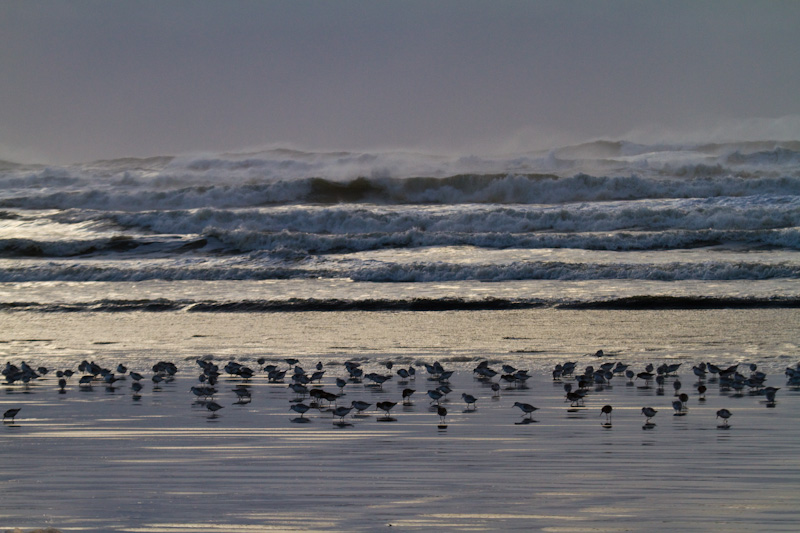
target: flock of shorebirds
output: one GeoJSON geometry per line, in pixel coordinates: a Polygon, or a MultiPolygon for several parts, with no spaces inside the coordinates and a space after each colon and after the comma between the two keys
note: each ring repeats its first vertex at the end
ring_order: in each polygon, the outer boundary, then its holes
{"type": "MultiPolygon", "coordinates": [[[[299,415],[291,422],[302,423],[311,421],[306,415],[311,409],[331,413],[335,425],[351,425],[345,418],[364,416],[373,403],[355,399],[347,405],[338,405],[346,387],[356,383],[381,392],[384,383],[397,377],[402,390],[400,399],[375,402],[375,408],[384,415],[377,421],[395,421],[390,412],[399,403],[411,406],[411,398],[417,391],[408,385],[416,382],[417,368],[424,368],[427,374],[429,406],[439,416],[439,427],[446,427],[447,409],[443,404],[453,390],[449,382],[455,371],[445,369],[439,362],[427,363],[395,369],[392,362],[380,363],[386,370],[381,372],[366,372],[360,363],[348,360],[343,366],[347,374],[334,379],[338,392],[327,391],[321,386],[327,370],[321,361],[310,371],[305,370],[297,359],[287,358],[279,365],[258,358],[258,370],[231,360],[221,367],[210,358],[197,359],[200,372],[197,383],[190,388],[196,403],[204,407],[214,416],[223,406],[215,400],[222,375],[240,381],[233,390],[238,405],[251,402],[251,380],[264,373],[269,383],[286,385],[294,395],[289,402],[289,410],[299,415]]],[[[573,410],[585,408],[585,401],[592,391],[609,387],[613,380],[625,379],[627,385],[641,384],[639,388],[652,388],[654,382],[657,395],[663,395],[665,384],[669,381],[674,391],[673,416],[686,416],[689,397],[683,390],[677,373],[683,363],[665,363],[656,367],[650,364],[638,373],[622,362],[606,362],[597,366],[589,365],[579,372],[575,361],[555,365],[552,371],[553,382],[563,382],[565,400],[573,410]]],[[[732,391],[734,395],[762,395],[768,408],[776,406],[776,393],[781,389],[764,384],[767,376],[751,363],[745,370],[738,364],[722,368],[710,363],[702,363],[692,367],[699,402],[705,401],[706,383],[716,383],[721,391],[732,391]]],[[[85,390],[99,384],[113,390],[121,381],[130,379],[134,401],[141,398],[144,376],[120,364],[112,371],[93,362],[83,361],[78,367],[78,388],[85,390]]],[[[494,399],[498,398],[503,389],[524,389],[531,374],[507,364],[494,368],[487,359],[472,369],[475,379],[491,388],[494,399]]],[[[23,362],[19,367],[8,362],[1,372],[7,385],[27,384],[51,372],[45,367],[33,368],[23,362]]],[[[150,379],[154,388],[174,380],[178,370],[176,364],[162,361],[153,365],[150,379]]],[[[522,418],[517,424],[531,423],[538,408],[532,404],[516,401],[512,406],[521,410],[522,418]]],[[[57,370],[56,374],[59,392],[65,393],[69,380],[77,374],[71,370],[57,370]]],[[[787,385],[793,388],[800,387],[800,364],[786,369],[787,385]]],[[[640,410],[645,419],[644,430],[656,426],[652,420],[659,411],[649,405],[640,410]]],[[[460,396],[468,411],[477,409],[479,398],[464,391],[460,396]]],[[[729,429],[730,410],[723,408],[716,411],[720,429],[729,429]]],[[[604,427],[611,427],[613,407],[605,404],[600,410],[600,417],[605,416],[604,427]]],[[[14,422],[21,408],[12,408],[4,411],[3,422],[14,422]]],[[[593,355],[601,359],[605,354],[600,350],[593,355]]]]}

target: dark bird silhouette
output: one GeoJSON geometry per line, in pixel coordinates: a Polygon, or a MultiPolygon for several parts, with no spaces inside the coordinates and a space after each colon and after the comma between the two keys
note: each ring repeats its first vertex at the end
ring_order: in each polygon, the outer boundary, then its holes
{"type": "Polygon", "coordinates": [[[720,409],[716,412],[717,418],[721,418],[723,419],[723,423],[722,427],[728,427],[728,420],[732,415],[732,413],[727,409],[723,408],[721,409],[720,409]]]}
{"type": "Polygon", "coordinates": [[[442,406],[438,406],[437,413],[440,418],[440,422],[441,424],[445,424],[446,422],[445,417],[446,419],[447,412],[446,408],[442,406]]]}
{"type": "Polygon", "coordinates": [[[530,404],[518,402],[515,402],[514,405],[519,408],[523,411],[523,417],[527,415],[528,419],[532,419],[532,415],[534,411],[539,409],[530,404]]]}
{"type": "Polygon", "coordinates": [[[12,422],[13,422],[17,414],[20,412],[21,408],[13,408],[5,411],[3,415],[3,421],[4,421],[9,418],[10,418],[12,422]]]}
{"type": "Polygon", "coordinates": [[[606,423],[611,423],[611,416],[613,408],[611,405],[604,405],[601,409],[601,416],[604,414],[606,417],[606,423]]]}
{"type": "Polygon", "coordinates": [[[462,393],[462,398],[465,402],[467,405],[467,409],[469,409],[471,404],[474,410],[476,407],[477,398],[471,395],[466,393],[462,393]]]}
{"type": "Polygon", "coordinates": [[[656,415],[657,411],[651,407],[643,407],[641,411],[642,413],[646,418],[646,424],[649,424],[651,419],[652,418],[656,415]]]}
{"type": "Polygon", "coordinates": [[[213,401],[210,401],[205,404],[206,408],[210,411],[215,415],[216,415],[216,411],[217,411],[223,408],[223,406],[213,401]]]}
{"type": "Polygon", "coordinates": [[[389,418],[391,409],[395,407],[397,404],[396,402],[384,401],[376,403],[376,407],[380,410],[384,411],[386,413],[386,417],[389,418]]]}
{"type": "Polygon", "coordinates": [[[403,404],[406,405],[410,405],[410,399],[412,395],[413,395],[415,391],[414,389],[407,388],[402,391],[403,404]]]}

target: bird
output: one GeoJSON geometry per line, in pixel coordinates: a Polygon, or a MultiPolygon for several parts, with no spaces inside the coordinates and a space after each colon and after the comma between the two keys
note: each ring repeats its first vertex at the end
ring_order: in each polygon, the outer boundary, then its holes
{"type": "Polygon", "coordinates": [[[704,385],[700,385],[697,390],[700,396],[699,395],[698,401],[705,401],[705,394],[708,388],[704,385]]]}
{"type": "Polygon", "coordinates": [[[223,406],[213,401],[211,401],[206,403],[206,408],[210,411],[215,414],[216,412],[217,411],[223,408],[223,406]]]}
{"type": "Polygon", "coordinates": [[[244,385],[240,385],[233,389],[233,391],[237,396],[237,403],[246,403],[251,401],[251,392],[244,385]]]}
{"type": "Polygon", "coordinates": [[[433,390],[428,390],[427,395],[433,400],[429,403],[433,404],[434,402],[438,405],[440,400],[444,395],[440,390],[436,389],[431,389],[433,390]]]}
{"type": "Polygon", "coordinates": [[[515,402],[514,405],[519,408],[523,411],[523,418],[526,414],[528,417],[528,419],[532,419],[532,415],[534,411],[538,410],[538,408],[532,405],[527,403],[515,402]]]}
{"type": "Polygon", "coordinates": [[[413,394],[414,394],[415,390],[409,388],[405,388],[402,392],[403,404],[406,405],[410,405],[410,399],[413,394]]]}
{"type": "Polygon", "coordinates": [[[5,411],[3,415],[3,421],[4,421],[8,418],[10,418],[12,422],[13,422],[17,414],[20,412],[21,408],[13,408],[5,411]]]}
{"type": "Polygon", "coordinates": [[[357,410],[357,414],[362,414],[364,410],[365,410],[371,406],[372,404],[363,401],[355,400],[351,402],[351,407],[357,410]]]}
{"type": "Polygon", "coordinates": [[[611,405],[604,405],[601,409],[601,417],[604,413],[606,417],[606,423],[610,424],[611,422],[611,415],[613,408],[611,405]]]}
{"type": "Polygon", "coordinates": [[[344,418],[352,411],[352,407],[339,406],[334,409],[333,415],[340,418],[340,424],[344,424],[344,418]]]}
{"type": "Polygon", "coordinates": [[[384,411],[386,414],[386,418],[389,418],[391,409],[396,406],[397,402],[384,401],[382,402],[377,402],[376,407],[380,410],[384,411]]]}
{"type": "Polygon", "coordinates": [[[445,424],[446,422],[445,417],[446,419],[447,412],[446,408],[442,406],[438,406],[437,413],[440,418],[440,422],[441,424],[445,424]]]}
{"type": "Polygon", "coordinates": [[[650,420],[656,415],[657,411],[651,407],[643,407],[641,411],[642,413],[646,418],[646,424],[651,424],[650,420]]]}
{"type": "Polygon", "coordinates": [[[474,410],[476,407],[477,398],[471,395],[466,393],[462,393],[462,399],[466,402],[467,406],[468,410],[472,404],[474,410]]]}
{"type": "Polygon", "coordinates": [[[674,400],[672,403],[673,408],[675,411],[674,415],[679,416],[685,414],[684,409],[684,403],[679,400],[674,400]]]}
{"type": "Polygon", "coordinates": [[[494,382],[496,383],[492,383],[491,388],[494,394],[492,395],[496,398],[500,396],[500,392],[501,388],[499,384],[499,383],[494,382]]]}
{"type": "Polygon", "coordinates": [[[292,410],[300,414],[300,419],[304,418],[304,415],[310,408],[311,407],[303,403],[296,403],[290,406],[290,410],[292,410]]]}
{"type": "Polygon", "coordinates": [[[63,378],[59,378],[58,382],[59,390],[60,393],[64,393],[67,382],[65,378],[61,377],[63,378]]]}
{"type": "Polygon", "coordinates": [[[765,387],[764,391],[767,402],[767,406],[772,407],[775,405],[775,397],[777,392],[781,388],[769,387],[765,387]]]}
{"type": "Polygon", "coordinates": [[[717,418],[722,418],[723,420],[723,425],[720,427],[728,427],[728,420],[732,415],[732,413],[727,409],[723,408],[721,409],[720,409],[716,412],[717,418]]]}

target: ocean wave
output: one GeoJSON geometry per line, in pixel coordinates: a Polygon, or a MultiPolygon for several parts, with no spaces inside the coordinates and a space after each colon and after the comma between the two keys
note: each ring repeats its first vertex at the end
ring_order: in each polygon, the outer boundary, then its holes
{"type": "Polygon", "coordinates": [[[136,237],[125,235],[91,239],[62,239],[50,241],[37,239],[26,239],[20,238],[0,239],[0,257],[9,258],[23,258],[27,257],[54,258],[124,254],[135,251],[148,254],[178,254],[198,250],[208,245],[208,241],[202,238],[194,239],[161,239],[154,237],[136,237]]]}
{"type": "Polygon", "coordinates": [[[540,308],[637,310],[690,309],[709,309],[800,308],[800,299],[792,297],[737,297],[671,296],[635,296],[619,298],[576,300],[513,299],[497,298],[472,299],[451,297],[443,298],[371,299],[335,299],[295,298],[279,300],[203,301],[156,299],[126,300],[102,300],[89,302],[63,303],[18,302],[0,303],[0,311],[8,312],[72,313],[89,312],[95,313],[144,312],[237,313],[327,312],[364,311],[369,312],[392,311],[466,311],[527,309],[540,308]]]}
{"type": "Polygon", "coordinates": [[[285,230],[277,232],[235,230],[229,231],[213,228],[203,230],[202,236],[168,239],[152,236],[136,237],[125,235],[97,239],[44,241],[35,239],[0,239],[0,258],[56,258],[114,256],[129,258],[135,253],[142,258],[157,256],[164,257],[190,253],[197,256],[244,255],[244,260],[259,261],[292,261],[333,254],[348,254],[390,249],[401,251],[423,248],[471,247],[488,250],[519,249],[577,249],[599,251],[655,251],[715,247],[800,250],[800,228],[768,230],[709,230],[566,232],[541,232],[523,233],[501,232],[451,232],[414,229],[389,233],[373,232],[365,234],[318,234],[285,230]]]}
{"type": "MultiPolygon", "coordinates": [[[[195,185],[167,190],[123,187],[106,190],[71,190],[52,192],[52,188],[34,187],[0,199],[0,209],[35,209],[160,210],[164,209],[237,208],[306,203],[318,204],[365,203],[388,205],[427,204],[560,204],[580,202],[627,201],[647,199],[742,197],[761,195],[800,195],[800,176],[745,177],[729,175],[722,169],[687,177],[649,178],[636,175],[620,176],[597,176],[582,174],[566,177],[513,174],[451,176],[447,178],[358,178],[347,181],[314,178],[292,181],[261,182],[236,185],[195,185]]],[[[675,173],[685,176],[686,170],[675,173]]]]}
{"type": "Polygon", "coordinates": [[[318,206],[302,205],[252,209],[224,209],[166,210],[136,212],[116,211],[107,212],[71,210],[51,217],[54,221],[65,224],[90,223],[162,234],[200,234],[217,237],[228,242],[238,237],[240,241],[255,240],[260,233],[269,240],[274,233],[285,232],[324,235],[351,235],[394,234],[415,231],[455,234],[471,233],[516,234],[536,232],[565,232],[705,230],[711,228],[722,231],[751,231],[794,228],[800,226],[800,195],[792,196],[752,196],[744,198],[726,198],[636,201],[632,202],[586,202],[556,205],[490,205],[474,204],[443,206],[376,206],[372,205],[318,206]]]}
{"type": "Polygon", "coordinates": [[[235,262],[188,261],[123,264],[83,262],[61,262],[52,260],[45,263],[10,266],[0,269],[0,282],[85,281],[122,282],[157,280],[173,281],[184,280],[273,280],[322,278],[327,279],[350,279],[354,281],[381,283],[422,283],[472,280],[490,282],[521,280],[553,280],[568,281],[591,280],[634,280],[667,281],[697,280],[712,281],[788,279],[800,279],[800,265],[785,263],[774,263],[709,261],[702,263],[685,263],[631,264],[577,263],[558,261],[519,261],[503,264],[465,264],[438,262],[432,263],[357,263],[340,267],[301,263],[294,267],[289,263],[268,265],[261,261],[246,262],[237,258],[235,262]]]}

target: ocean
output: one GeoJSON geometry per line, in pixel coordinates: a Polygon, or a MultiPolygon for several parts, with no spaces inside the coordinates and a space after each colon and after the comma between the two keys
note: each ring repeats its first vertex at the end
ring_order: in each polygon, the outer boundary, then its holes
{"type": "Polygon", "coordinates": [[[786,375],[800,360],[800,141],[649,145],[600,141],[546,151],[487,157],[398,152],[313,152],[283,149],[98,161],[68,165],[25,165],[0,161],[0,355],[5,363],[50,369],[32,382],[0,381],[0,409],[22,408],[15,420],[3,422],[0,529],[54,527],[61,531],[199,532],[284,530],[327,531],[515,530],[786,531],[796,530],[800,388],[786,375]],[[357,399],[373,404],[369,411],[338,424],[328,408],[311,409],[300,423],[289,407],[303,401],[283,382],[269,382],[264,365],[325,369],[319,387],[339,392],[334,378],[346,378],[345,361],[393,378],[382,385],[350,379],[337,400],[343,406],[357,399]],[[572,361],[586,377],[603,362],[624,363],[637,372],[669,363],[682,365],[659,386],[618,374],[608,382],[588,385],[585,406],[565,402],[564,387],[575,380],[550,377],[555,365],[572,361]],[[254,379],[222,373],[215,399],[224,408],[212,413],[189,390],[198,383],[198,358],[223,366],[232,359],[255,370],[254,379]],[[743,380],[764,373],[765,384],[782,389],[771,406],[760,387],[733,390],[714,376],[695,377],[693,365],[737,365],[743,380]],[[426,391],[441,385],[425,371],[436,360],[452,372],[445,425],[426,391]],[[78,386],[84,359],[110,369],[121,381],[78,386]],[[176,362],[178,375],[163,384],[149,381],[157,361],[176,362]],[[498,392],[473,372],[481,360],[498,370],[498,392]],[[531,372],[522,383],[499,382],[502,364],[531,372]],[[140,395],[118,365],[146,374],[140,395]],[[374,408],[380,400],[398,403],[390,421],[374,408]],[[532,403],[540,409],[528,423],[514,402],[532,403]],[[644,406],[657,408],[656,425],[642,427],[644,406]],[[77,371],[60,393],[55,370],[77,371]],[[687,412],[672,411],[679,390],[688,394],[687,412]],[[253,401],[237,402],[232,388],[248,387],[253,401]],[[729,428],[714,416],[722,407],[734,412],[729,428]],[[600,407],[614,405],[613,424],[604,425],[600,407]],[[397,368],[417,368],[416,379],[401,381],[397,368]],[[405,387],[417,390],[409,406],[399,403],[405,387]],[[460,401],[462,392],[478,396],[477,409],[460,401]]]}
{"type": "Polygon", "coordinates": [[[800,142],[765,142],[648,146],[623,142],[597,142],[538,153],[489,158],[442,156],[402,152],[318,153],[276,149],[259,152],[112,160],[61,166],[0,165],[0,307],[7,311],[61,312],[142,310],[195,312],[341,310],[406,310],[546,308],[797,307],[800,283],[800,142]]]}

